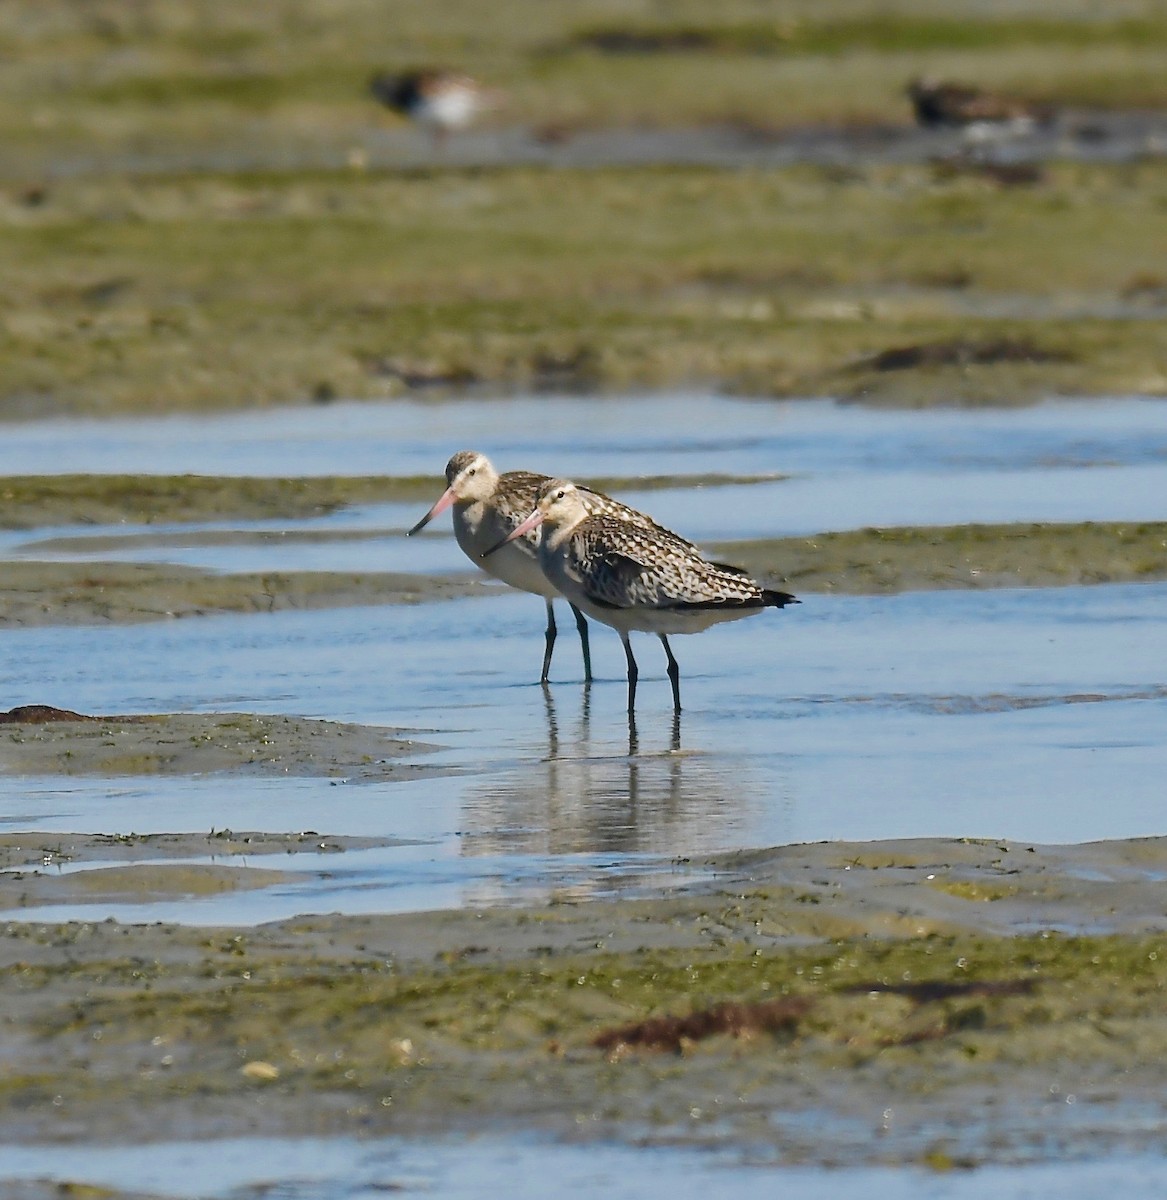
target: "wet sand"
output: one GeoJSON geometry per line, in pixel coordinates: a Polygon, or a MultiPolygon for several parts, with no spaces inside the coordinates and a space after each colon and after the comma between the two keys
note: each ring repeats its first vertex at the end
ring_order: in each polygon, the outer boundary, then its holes
{"type": "Polygon", "coordinates": [[[223,771],[239,775],[320,776],[362,780],[411,778],[419,765],[398,761],[436,750],[436,746],[398,736],[400,732],[347,723],[245,713],[92,716],[39,705],[26,705],[0,714],[0,771],[16,775],[75,774],[108,775],[196,775],[223,771]]]}
{"type": "MultiPolygon", "coordinates": [[[[305,830],[280,834],[214,831],[158,834],[9,833],[0,840],[0,1059],[0,1118],[12,1139],[87,1141],[267,1135],[443,1135],[469,1131],[702,1146],[750,1145],[789,1163],[834,1166],[917,1163],[934,1168],[1043,1160],[1061,1153],[1155,1152],[1167,1127],[1162,990],[1167,984],[1167,920],[1162,903],[1167,837],[1061,846],[967,838],[815,843],[690,857],[640,898],[362,916],[311,914],[256,927],[38,921],[29,906],[110,901],[144,904],[287,884],[289,856],[328,863],[350,851],[401,843],[305,830]]],[[[22,773],[317,773],[375,779],[407,779],[420,745],[383,730],[342,723],[232,714],[95,717],[19,709],[0,735],[0,765],[22,773]]]]}
{"type": "MultiPolygon", "coordinates": [[[[804,593],[872,594],[950,588],[1045,586],[1148,581],[1167,578],[1167,523],[1093,522],[1061,525],[1029,523],[863,530],[795,538],[724,542],[710,548],[719,558],[745,567],[766,583],[804,593]]],[[[267,613],[290,609],[310,610],[376,604],[409,604],[497,593],[496,584],[473,574],[302,571],[227,573],[164,563],[14,561],[5,564],[0,591],[0,623],[16,626],[77,625],[148,621],[226,613],[267,613]]],[[[237,545],[239,534],[204,534],[199,545],[237,545]]],[[[352,539],[353,534],[307,534],[320,543],[352,539]]],[[[99,554],[106,540],[95,538],[76,544],[99,554]]],[[[68,544],[47,543],[39,549],[55,551],[68,544]]]]}
{"type": "Polygon", "coordinates": [[[278,860],[256,867],[250,860],[305,854],[329,856],[351,850],[402,844],[398,839],[325,836],[313,831],[284,834],[222,830],[196,834],[83,834],[47,835],[32,833],[0,835],[0,910],[73,901],[82,903],[99,901],[148,904],[157,900],[240,889],[269,887],[288,882],[293,877],[279,869],[278,860]],[[75,870],[66,870],[74,862],[82,864],[75,870]],[[212,863],[182,860],[213,859],[212,863]]]}
{"type": "Polygon", "coordinates": [[[369,604],[399,604],[484,594],[488,586],[482,579],[466,576],[430,576],[388,572],[344,573],[303,571],[226,574],[167,564],[17,562],[4,565],[4,583],[0,585],[0,622],[18,626],[96,624],[155,620],[234,612],[270,613],[287,609],[321,609],[369,604]]]}
{"type": "MultiPolygon", "coordinates": [[[[1039,1159],[1072,1145],[1076,1154],[1155,1149],[1163,1134],[1167,922],[1160,899],[1167,838],[1064,847],[949,840],[799,846],[723,856],[696,864],[712,872],[709,881],[654,900],[353,918],[311,916],[253,929],[194,929],[164,925],[8,923],[0,929],[0,981],[5,1015],[0,1050],[9,1066],[0,1101],[9,1136],[131,1140],[247,1133],[449,1133],[465,1129],[766,1146],[790,1162],[848,1165],[873,1162],[946,1166],[1039,1159]]],[[[107,852],[103,840],[60,839],[84,855],[107,852]]],[[[267,848],[301,848],[299,834],[267,848]]],[[[21,838],[21,853],[44,848],[21,838]]]]}

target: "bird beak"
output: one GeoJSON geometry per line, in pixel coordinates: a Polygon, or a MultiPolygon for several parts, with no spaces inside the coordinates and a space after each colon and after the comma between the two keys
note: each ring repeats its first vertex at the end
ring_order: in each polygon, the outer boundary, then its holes
{"type": "Polygon", "coordinates": [[[508,543],[515,540],[537,527],[545,519],[542,510],[537,509],[531,514],[507,536],[482,553],[480,557],[484,558],[492,554],[508,543]]]}
{"type": "Polygon", "coordinates": [[[419,532],[434,518],[451,506],[456,498],[453,488],[449,487],[414,527],[409,530],[407,536],[411,536],[419,532]]]}

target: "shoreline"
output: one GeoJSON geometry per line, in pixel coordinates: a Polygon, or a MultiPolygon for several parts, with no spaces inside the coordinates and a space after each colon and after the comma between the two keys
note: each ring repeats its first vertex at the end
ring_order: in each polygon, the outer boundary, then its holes
{"type": "Polygon", "coordinates": [[[425,1136],[469,1128],[591,1138],[762,1145],[790,1160],[836,1166],[903,1162],[963,1165],[1052,1159],[1048,1105],[1051,1081],[1090,1108],[1090,1151],[1154,1149],[1163,1129],[1161,1057],[1167,1029],[1158,998],[1167,981],[1167,927],[1156,883],[1167,866],[1167,838],[1055,847],[966,839],[793,846],[712,857],[709,879],[655,899],[357,917],[305,916],[264,926],[213,928],[0,919],[0,984],[7,1016],[0,1043],[12,1070],[0,1098],[7,1128],[31,1140],[210,1138],[226,1134],[389,1133],[425,1136]],[[897,1124],[873,1139],[860,1113],[878,1109],[889,1086],[897,1093],[897,1124]],[[828,1146],[782,1115],[809,1111],[840,1136],[828,1146]],[[772,1013],[777,999],[788,1016],[771,1032],[750,1026],[749,1013],[772,1013]],[[712,1012],[702,1033],[668,1033],[668,1021],[712,1012]],[[665,1041],[637,1046],[637,1022],[652,1017],[665,1041]],[[716,1024],[729,1002],[741,1016],[740,1028],[716,1024]]]}

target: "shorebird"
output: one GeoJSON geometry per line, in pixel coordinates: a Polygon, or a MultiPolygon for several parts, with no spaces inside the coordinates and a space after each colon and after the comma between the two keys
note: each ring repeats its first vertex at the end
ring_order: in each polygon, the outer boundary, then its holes
{"type": "Polygon", "coordinates": [[[465,128],[484,110],[495,102],[495,96],[469,75],[438,68],[427,68],[398,74],[380,73],[370,81],[370,90],[375,98],[390,109],[413,120],[430,131],[439,145],[451,131],[465,128]]]}
{"type": "MultiPolygon", "coordinates": [[[[561,595],[541,569],[538,558],[539,535],[533,530],[512,541],[510,534],[535,507],[542,489],[551,481],[549,476],[526,471],[511,471],[500,475],[485,455],[469,450],[455,453],[446,465],[447,488],[421,520],[409,532],[409,537],[419,532],[435,517],[452,506],[455,536],[462,551],[477,565],[512,586],[545,598],[547,623],[541,681],[546,683],[557,632],[552,601],[561,595]],[[484,557],[488,550],[500,548],[497,553],[484,557]]],[[[661,536],[673,537],[642,513],[594,490],[579,488],[580,501],[589,512],[611,514],[633,525],[657,530],[661,536]]],[[[586,681],[592,680],[588,627],[582,612],[568,596],[580,636],[586,681]]]]}
{"type": "Polygon", "coordinates": [[[1035,125],[1049,123],[1055,115],[1051,107],[996,93],[975,86],[923,77],[910,81],[906,90],[912,102],[917,123],[926,127],[947,127],[968,130],[978,127],[1022,132],[1032,129],[1035,125]]]}
{"type": "Polygon", "coordinates": [[[656,634],[664,647],[676,714],[680,712],[679,668],[668,641],[668,635],[700,632],[716,623],[747,617],[768,607],[780,608],[797,601],[793,595],[763,587],[740,569],[706,560],[692,544],[658,526],[644,528],[610,513],[590,513],[581,489],[567,480],[555,479],[542,486],[535,509],[497,545],[503,547],[543,526],[538,562],[550,584],[584,614],[617,630],[624,648],[628,670],[628,711],[633,714],[638,672],[628,633],[639,630],[656,634]]]}

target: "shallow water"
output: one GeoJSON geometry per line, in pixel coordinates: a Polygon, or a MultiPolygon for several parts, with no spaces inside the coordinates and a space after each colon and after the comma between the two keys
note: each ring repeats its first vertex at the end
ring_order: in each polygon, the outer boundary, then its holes
{"type": "Polygon", "coordinates": [[[283,1200],[363,1200],[388,1193],[418,1194],[450,1200],[487,1194],[534,1200],[553,1196],[604,1196],[610,1200],[666,1194],[679,1200],[701,1200],[710,1195],[769,1198],[779,1194],[789,1200],[833,1200],[840,1195],[861,1195],[872,1200],[958,1200],[991,1195],[999,1200],[1026,1200],[1038,1196],[1073,1196],[1077,1200],[1107,1200],[1119,1187],[1135,1195],[1158,1195],[1163,1169],[1162,1160],[1135,1158],[992,1167],[944,1173],[915,1169],[821,1169],[777,1164],[741,1151],[699,1151],[676,1146],[627,1147],[606,1143],[568,1144],[480,1137],[447,1142],[416,1142],[400,1139],[239,1139],[227,1141],[81,1148],[0,1146],[0,1180],[48,1180],[133,1189],[154,1194],[203,1200],[237,1200],[258,1195],[278,1195],[283,1200]]]}
{"type": "Polygon", "coordinates": [[[393,784],[251,778],[7,780],[11,802],[0,828],[147,832],[228,827],[380,835],[422,844],[330,856],[325,876],[310,859],[296,886],[164,904],[69,906],[27,914],[218,922],[266,920],[303,911],[390,911],[587,894],[687,881],[667,869],[672,860],[719,850],[805,841],[957,835],[1060,843],[1161,833],[1167,749],[1161,734],[1167,695],[1158,666],[1167,659],[1167,584],[1113,587],[925,593],[891,597],[828,597],[677,642],[685,703],[676,744],[667,682],[655,640],[641,639],[642,676],[636,729],[627,727],[620,643],[605,629],[593,638],[598,681],[583,689],[574,630],[562,635],[549,693],[534,684],[541,648],[542,605],[521,595],[431,605],[215,618],[138,627],[9,631],[4,638],[11,693],[94,712],[180,710],[286,712],[407,728],[447,749],[427,760],[458,768],[459,774],[393,784]]]}
{"type": "MultiPolygon", "coordinates": [[[[800,841],[965,835],[1058,843],[1162,833],[1164,681],[1158,666],[1167,659],[1167,585],[810,598],[803,605],[677,640],[686,712],[675,730],[658,644],[637,638],[642,671],[637,726],[630,731],[624,711],[624,658],[610,630],[594,631],[597,683],[584,691],[577,642],[564,613],[550,692],[534,684],[543,642],[541,602],[503,589],[487,598],[424,605],[199,619],[135,627],[8,629],[1,634],[11,703],[38,701],[89,712],[264,711],[404,727],[445,748],[433,759],[456,774],[397,783],[258,778],[8,779],[1,828],[139,833],[228,827],[394,836],[414,844],[292,863],[302,877],[278,888],[147,905],[73,905],[33,910],[35,916],[253,923],[308,910],[395,911],[680,887],[692,877],[673,861],[716,851],[800,841]]],[[[137,471],[278,474],[435,473],[458,445],[483,445],[503,465],[632,477],[644,471],[677,474],[677,487],[635,496],[656,515],[695,537],[730,538],[876,523],[1030,519],[1167,518],[1167,401],[1060,402],[1019,410],[888,412],[820,403],[750,401],[694,395],[614,399],[531,398],[319,407],[214,417],[10,425],[0,449],[0,471],[137,471]],[[781,482],[694,489],[686,476],[777,472],[794,476],[781,482]]],[[[2,535],[0,556],[165,559],[222,570],[315,569],[471,570],[441,518],[435,535],[405,539],[420,505],[377,505],[302,522],[77,528],[2,535]]]]}
{"type": "Polygon", "coordinates": [[[829,402],[740,399],[697,392],[630,397],[532,396],[354,403],[188,417],[69,419],[6,423],[0,450],[0,474],[115,473],[260,475],[438,475],[452,450],[471,446],[496,456],[501,470],[517,467],[581,476],[785,471],[814,474],[881,468],[907,472],[922,468],[1014,470],[1037,466],[1125,466],[1167,462],[1167,402],[1148,399],[1070,400],[1017,409],[881,410],[829,402]]]}
{"type": "MultiPolygon", "coordinates": [[[[583,478],[676,475],[676,487],[640,492],[630,485],[620,495],[698,542],[802,534],[870,526],[979,522],[1167,519],[1167,402],[1147,400],[1066,401],[1017,410],[882,411],[818,402],[745,400],[680,393],[664,397],[610,398],[539,397],[338,405],[215,417],[33,422],[7,426],[0,447],[0,474],[75,472],[269,475],[434,475],[436,479],[453,449],[469,446],[490,452],[501,470],[518,467],[583,478]],[[705,474],[756,475],[778,472],[790,478],[755,485],[693,488],[687,480],[705,474]]],[[[468,570],[444,518],[416,539],[399,536],[424,512],[424,504],[366,505],[301,523],[220,522],[131,530],[87,526],[0,535],[0,557],[164,560],[221,570],[468,570]]]]}

